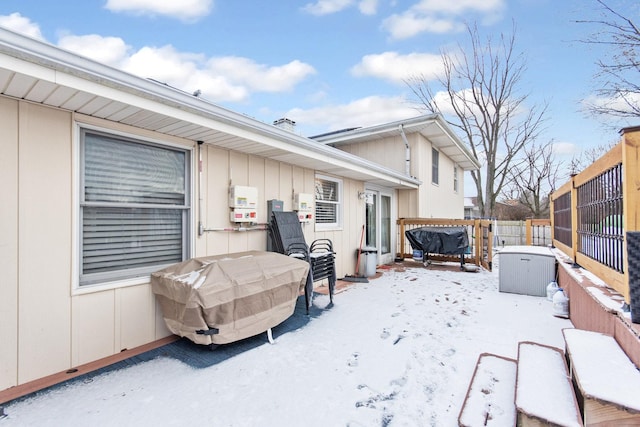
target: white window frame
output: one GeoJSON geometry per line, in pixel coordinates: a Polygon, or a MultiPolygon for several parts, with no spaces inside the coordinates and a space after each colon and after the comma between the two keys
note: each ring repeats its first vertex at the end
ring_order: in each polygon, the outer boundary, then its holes
{"type": "Polygon", "coordinates": [[[151,272],[158,270],[170,264],[158,264],[142,270],[136,269],[131,270],[129,274],[101,274],[88,281],[81,281],[82,259],[82,215],[84,166],[82,156],[85,132],[100,134],[120,140],[184,152],[185,156],[185,204],[182,208],[184,212],[182,230],[182,259],[188,259],[193,252],[193,240],[191,236],[194,222],[193,214],[193,177],[194,163],[193,147],[137,135],[129,132],[124,132],[79,122],[76,126],[74,150],[75,165],[74,180],[75,195],[74,200],[74,240],[75,249],[74,274],[72,294],[80,294],[140,284],[149,282],[151,272]]]}
{"type": "Polygon", "coordinates": [[[318,204],[326,203],[330,203],[336,206],[336,222],[330,223],[321,223],[317,222],[318,217],[316,211],[315,220],[315,228],[317,231],[336,230],[341,230],[343,222],[343,202],[344,204],[343,195],[343,182],[341,179],[329,176],[318,174],[315,175],[315,180],[331,181],[337,184],[337,201],[325,201],[317,199],[317,194],[314,189],[315,207],[317,211],[318,207],[318,204]]]}
{"type": "Polygon", "coordinates": [[[440,162],[439,155],[440,153],[436,148],[432,147],[432,151],[431,176],[431,180],[432,184],[437,185],[439,185],[439,176],[440,162]]]}
{"type": "Polygon", "coordinates": [[[454,179],[453,188],[455,193],[458,193],[459,189],[459,172],[458,167],[455,163],[454,165],[454,170],[453,168],[454,174],[454,179]]]}

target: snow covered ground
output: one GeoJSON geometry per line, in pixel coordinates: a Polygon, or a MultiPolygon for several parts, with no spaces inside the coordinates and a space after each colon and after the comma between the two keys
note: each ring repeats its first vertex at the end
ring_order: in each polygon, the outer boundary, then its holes
{"type": "MultiPolygon", "coordinates": [[[[19,426],[170,426],[175,425],[234,426],[455,426],[478,355],[485,351],[516,358],[518,341],[529,340],[563,348],[562,328],[571,327],[571,321],[553,316],[552,303],[543,298],[498,292],[498,270],[473,273],[447,270],[434,266],[424,268],[415,262],[417,268],[391,269],[368,283],[356,283],[335,297],[335,305],[300,329],[275,337],[275,344],[264,344],[205,369],[195,369],[174,359],[161,358],[95,377],[89,382],[76,382],[5,406],[6,417],[0,420],[0,427],[19,426]]],[[[313,301],[316,306],[325,307],[329,297],[320,296],[313,301]]]]}

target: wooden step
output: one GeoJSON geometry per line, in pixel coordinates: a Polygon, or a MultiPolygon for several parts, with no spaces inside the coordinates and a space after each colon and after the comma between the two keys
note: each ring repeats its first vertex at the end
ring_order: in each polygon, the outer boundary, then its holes
{"type": "Polygon", "coordinates": [[[496,427],[514,427],[516,418],[514,399],[517,364],[515,360],[488,353],[483,353],[479,357],[474,370],[458,420],[459,427],[491,426],[496,427]]]}
{"type": "Polygon", "coordinates": [[[571,377],[577,389],[578,398],[582,411],[585,426],[603,426],[607,425],[624,426],[640,426],[640,372],[620,347],[613,337],[601,333],[571,328],[563,330],[571,377]]]}
{"type": "Polygon", "coordinates": [[[517,425],[522,427],[555,425],[556,426],[583,426],[582,420],[579,409],[569,377],[567,365],[562,350],[552,347],[532,342],[520,342],[518,348],[518,361],[515,402],[517,413],[517,425]]]}

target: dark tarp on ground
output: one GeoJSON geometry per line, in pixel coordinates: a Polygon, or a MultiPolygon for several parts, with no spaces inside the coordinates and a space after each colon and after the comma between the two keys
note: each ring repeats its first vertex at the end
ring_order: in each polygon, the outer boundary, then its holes
{"type": "Polygon", "coordinates": [[[469,244],[466,227],[421,227],[405,231],[405,234],[413,249],[422,250],[424,254],[458,255],[463,254],[467,251],[469,244]]]}
{"type": "Polygon", "coordinates": [[[195,258],[170,266],[151,275],[152,290],[158,300],[166,324],[170,331],[177,335],[188,338],[197,344],[224,344],[259,334],[277,325],[292,315],[300,292],[306,282],[309,266],[307,262],[273,252],[252,251],[208,257],[195,258]]]}

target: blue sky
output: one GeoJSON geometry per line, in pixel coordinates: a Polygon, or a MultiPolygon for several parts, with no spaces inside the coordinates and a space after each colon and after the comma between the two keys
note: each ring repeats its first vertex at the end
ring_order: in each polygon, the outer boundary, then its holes
{"type": "MultiPolygon", "coordinates": [[[[594,88],[595,61],[603,56],[603,52],[592,46],[579,43],[597,28],[573,21],[598,18],[601,7],[593,0],[324,0],[317,1],[145,0],[96,0],[53,2],[46,0],[1,0],[0,5],[0,25],[89,57],[140,76],[153,78],[189,92],[201,90],[204,99],[268,123],[285,116],[297,122],[297,132],[309,136],[341,128],[372,125],[416,116],[415,99],[403,80],[417,74],[434,75],[439,71],[441,50],[467,44],[464,22],[477,22],[481,35],[496,37],[502,32],[510,33],[515,23],[517,48],[527,55],[527,70],[521,81],[521,90],[530,93],[529,104],[549,103],[547,129],[541,139],[555,141],[558,155],[569,156],[583,149],[618,140],[617,128],[640,123],[611,122],[605,125],[581,112],[581,100],[590,97],[594,88]]],[[[639,15],[637,1],[609,0],[609,4],[635,18],[639,15]]]]}

